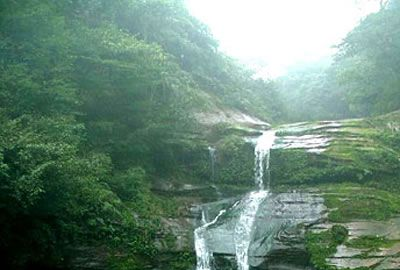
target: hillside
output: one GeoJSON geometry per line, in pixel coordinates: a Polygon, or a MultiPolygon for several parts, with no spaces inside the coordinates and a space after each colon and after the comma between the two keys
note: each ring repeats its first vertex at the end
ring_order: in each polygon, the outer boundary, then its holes
{"type": "Polygon", "coordinates": [[[181,0],[61,1],[0,1],[0,137],[1,217],[0,250],[7,259],[2,262],[7,268],[52,267],[68,265],[77,248],[100,247],[108,256],[123,250],[151,257],[156,254],[155,237],[160,228],[159,219],[169,208],[151,190],[152,183],[161,179],[176,179],[189,178],[198,181],[205,178],[204,162],[194,169],[192,165],[198,156],[206,156],[207,143],[205,139],[212,126],[259,121],[254,118],[258,117],[266,121],[277,121],[281,115],[270,82],[252,79],[252,74],[218,51],[218,46],[206,26],[190,15],[181,0]],[[219,115],[211,122],[207,120],[210,115],[219,115]]]}
{"type": "Polygon", "coordinates": [[[0,0],[0,248],[2,269],[78,269],[85,270],[120,269],[155,270],[231,270],[316,269],[320,270],[355,269],[400,270],[400,201],[398,197],[400,164],[399,57],[399,0],[381,1],[381,9],[367,17],[343,39],[332,61],[310,64],[275,80],[255,79],[255,73],[224,53],[208,27],[190,14],[183,0],[17,0],[0,0]]]}

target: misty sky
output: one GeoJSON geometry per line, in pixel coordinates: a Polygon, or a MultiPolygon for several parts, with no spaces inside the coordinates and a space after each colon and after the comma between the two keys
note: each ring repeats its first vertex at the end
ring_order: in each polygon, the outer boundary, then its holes
{"type": "Polygon", "coordinates": [[[264,76],[275,76],[284,74],[288,67],[300,62],[307,62],[314,61],[332,54],[332,45],[338,44],[345,36],[365,15],[378,9],[379,5],[375,0],[186,0],[191,13],[209,26],[217,40],[219,40],[221,50],[230,55],[256,68],[264,76]]]}

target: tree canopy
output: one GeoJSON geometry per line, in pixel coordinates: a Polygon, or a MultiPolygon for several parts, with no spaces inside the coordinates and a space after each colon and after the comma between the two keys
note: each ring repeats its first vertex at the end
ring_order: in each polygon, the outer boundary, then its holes
{"type": "Polygon", "coordinates": [[[279,79],[280,83],[278,87],[285,104],[289,111],[290,121],[304,120],[333,119],[379,115],[400,109],[400,52],[400,5],[398,0],[392,0],[383,5],[380,11],[371,14],[361,21],[359,25],[349,33],[337,47],[338,51],[335,56],[332,64],[323,66],[313,65],[306,66],[279,79]]]}
{"type": "Polygon", "coordinates": [[[176,146],[179,133],[195,133],[199,131],[192,114],[198,111],[222,107],[233,107],[268,120],[277,119],[280,114],[272,97],[276,94],[270,82],[251,79],[253,74],[219,51],[218,44],[206,26],[190,15],[181,0],[92,0],[86,1],[20,0],[0,0],[0,15],[0,196],[0,249],[7,259],[4,263],[11,268],[24,268],[30,265],[42,264],[59,265],[64,263],[68,247],[96,242],[111,246],[125,246],[135,252],[151,255],[154,251],[154,239],[158,224],[151,208],[155,201],[150,191],[151,179],[177,173],[174,165],[181,160],[182,149],[176,146]],[[135,218],[136,213],[145,218],[135,218]]]}

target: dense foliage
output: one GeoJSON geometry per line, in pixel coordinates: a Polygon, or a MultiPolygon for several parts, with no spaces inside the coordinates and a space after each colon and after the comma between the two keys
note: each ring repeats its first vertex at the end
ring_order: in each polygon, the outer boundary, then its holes
{"type": "Polygon", "coordinates": [[[400,0],[391,0],[378,12],[372,14],[363,19],[358,26],[349,33],[338,47],[338,51],[332,64],[302,66],[298,69],[279,79],[279,88],[285,104],[288,109],[289,120],[293,121],[306,120],[337,119],[349,117],[371,116],[386,113],[400,109],[400,0]]]}
{"type": "MultiPolygon", "coordinates": [[[[24,269],[32,267],[64,267],[70,263],[69,257],[84,247],[102,247],[108,254],[129,255],[121,265],[118,256],[113,257],[110,264],[117,269],[143,269],[135,254],[151,257],[157,252],[155,241],[162,229],[160,216],[175,211],[175,202],[152,191],[151,186],[166,179],[196,181],[209,178],[209,163],[206,140],[208,135],[195,119],[196,113],[236,109],[270,122],[372,115],[400,108],[399,48],[400,44],[400,10],[396,0],[380,11],[367,17],[342,43],[333,65],[328,70],[316,67],[294,72],[275,83],[253,78],[253,73],[219,51],[217,43],[206,26],[189,14],[182,0],[17,0],[0,0],[0,251],[5,259],[1,262],[6,269],[24,269]],[[289,106],[284,111],[281,96],[289,106]],[[276,86],[284,94],[278,96],[276,86]]],[[[309,166],[313,161],[302,153],[295,153],[288,158],[276,152],[281,168],[272,173],[284,175],[287,183],[305,184],[313,176],[314,181],[327,181],[338,176],[367,179],[378,161],[387,160],[389,172],[376,170],[383,176],[393,177],[391,172],[398,168],[397,156],[393,152],[387,153],[383,146],[398,150],[398,136],[386,133],[377,135],[384,145],[373,153],[358,150],[348,151],[358,163],[344,165],[323,159],[317,161],[326,167],[324,172],[309,166]],[[284,168],[291,160],[301,160],[291,167],[284,168]]],[[[238,137],[225,134],[216,144],[220,151],[216,165],[223,164],[216,174],[218,184],[245,186],[253,176],[253,148],[238,137]]],[[[173,262],[175,268],[184,269],[193,258],[185,252],[173,262]]]]}
{"type": "Polygon", "coordinates": [[[346,98],[350,106],[351,110],[360,115],[375,115],[390,112],[400,108],[400,54],[399,50],[400,42],[400,34],[399,30],[400,22],[400,13],[399,0],[390,1],[390,6],[381,10],[377,14],[372,14],[360,23],[360,25],[350,32],[339,47],[339,52],[336,58],[336,68],[339,81],[346,89],[346,98]]]}
{"type": "Polygon", "coordinates": [[[287,120],[291,122],[297,122],[307,120],[314,120],[343,119],[352,115],[347,102],[344,97],[345,92],[343,87],[338,84],[335,77],[334,71],[330,66],[330,61],[325,60],[293,68],[283,77],[277,79],[277,87],[280,91],[280,95],[286,106],[287,114],[287,120]]]}
{"type": "Polygon", "coordinates": [[[279,110],[273,105],[274,93],[269,82],[251,79],[252,74],[218,51],[218,45],[204,25],[188,14],[181,0],[94,0],[86,1],[20,0],[0,0],[0,213],[0,251],[7,260],[1,262],[12,269],[36,265],[63,265],[70,248],[95,244],[110,247],[124,247],[133,252],[152,256],[154,252],[153,242],[159,227],[157,217],[157,202],[150,190],[151,179],[179,174],[178,170],[191,170],[190,166],[176,166],[191,161],[190,152],[200,150],[184,134],[198,134],[199,130],[192,116],[197,111],[231,107],[252,113],[269,120],[279,117],[279,110]]]}

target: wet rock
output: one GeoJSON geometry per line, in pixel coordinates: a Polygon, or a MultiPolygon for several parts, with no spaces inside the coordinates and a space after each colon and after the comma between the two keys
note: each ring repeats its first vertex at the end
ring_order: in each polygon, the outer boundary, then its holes
{"type": "Polygon", "coordinates": [[[363,254],[363,252],[368,251],[367,249],[359,249],[348,247],[345,245],[339,245],[337,248],[337,250],[334,256],[334,258],[349,258],[363,254]]]}
{"type": "Polygon", "coordinates": [[[332,140],[333,139],[323,135],[304,135],[300,136],[284,136],[277,139],[273,149],[304,149],[309,152],[320,153],[324,151],[329,145],[332,140]]]}
{"type": "Polygon", "coordinates": [[[73,254],[72,259],[70,263],[72,269],[81,270],[100,270],[107,269],[107,252],[105,248],[101,247],[83,246],[79,246],[81,247],[76,247],[71,250],[72,254],[73,254]]]}
{"type": "Polygon", "coordinates": [[[390,240],[396,240],[400,239],[400,218],[395,218],[388,221],[357,221],[345,224],[349,231],[350,238],[357,238],[363,236],[371,236],[369,235],[375,236],[384,237],[390,240]]]}
{"type": "MultiPolygon", "coordinates": [[[[281,254],[286,252],[288,254],[292,251],[300,252],[305,252],[304,241],[304,237],[305,227],[309,225],[320,221],[326,208],[323,204],[323,199],[315,194],[291,193],[269,195],[261,204],[257,212],[254,226],[252,232],[252,239],[249,250],[249,262],[252,267],[261,267],[272,253],[281,254]]],[[[237,204],[231,206],[225,215],[221,216],[218,222],[207,230],[206,237],[209,250],[217,255],[226,256],[235,256],[235,227],[243,206],[237,204]]],[[[216,212],[216,209],[210,211],[216,212]]],[[[233,200],[229,203],[233,204],[233,200]]]]}
{"type": "Polygon", "coordinates": [[[165,253],[175,252],[190,251],[194,249],[193,240],[193,231],[195,227],[196,222],[196,218],[162,218],[161,222],[163,229],[158,235],[155,243],[157,248],[160,252],[167,252],[165,253]]]}
{"type": "Polygon", "coordinates": [[[400,257],[393,257],[391,258],[387,258],[382,261],[375,269],[376,270],[396,270],[400,269],[400,257]]]}
{"type": "Polygon", "coordinates": [[[251,116],[237,110],[229,109],[220,109],[213,112],[200,112],[195,114],[195,119],[201,124],[208,126],[213,126],[218,124],[225,123],[236,125],[251,127],[261,129],[266,129],[270,128],[270,124],[267,123],[253,116],[251,116]]]}
{"type": "MultiPolygon", "coordinates": [[[[400,269],[400,243],[395,243],[391,246],[372,249],[366,248],[354,248],[346,246],[346,244],[338,246],[335,254],[327,259],[327,263],[334,266],[338,269],[353,269],[361,267],[364,267],[377,270],[385,270],[400,269]]],[[[383,237],[388,240],[400,240],[400,218],[394,218],[387,221],[376,221],[372,220],[362,221],[357,221],[346,223],[342,223],[341,225],[347,228],[349,233],[349,241],[364,237],[383,237]]],[[[312,232],[317,232],[324,231],[331,228],[334,224],[330,223],[324,223],[312,227],[312,232]]]]}
{"type": "Polygon", "coordinates": [[[381,262],[382,258],[331,258],[327,260],[329,264],[338,268],[339,269],[353,269],[363,267],[371,268],[381,262]]]}

